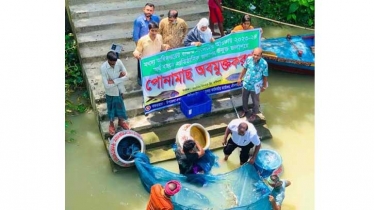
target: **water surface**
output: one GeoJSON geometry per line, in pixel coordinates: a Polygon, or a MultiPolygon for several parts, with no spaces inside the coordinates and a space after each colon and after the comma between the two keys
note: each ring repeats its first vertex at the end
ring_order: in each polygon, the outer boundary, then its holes
{"type": "MultiPolygon", "coordinates": [[[[267,119],[267,124],[274,138],[262,142],[263,148],[276,150],[282,156],[284,170],[280,178],[291,180],[292,184],[286,190],[286,196],[282,206],[282,210],[314,210],[314,106],[314,77],[285,73],[270,69],[269,76],[269,87],[261,96],[261,103],[262,111],[267,119]]],[[[73,123],[72,128],[78,130],[74,142],[65,144],[65,202],[67,210],[81,210],[85,209],[96,210],[139,210],[145,209],[149,195],[142,186],[135,168],[123,173],[113,173],[99,131],[95,118],[94,113],[88,113],[70,118],[73,123]]],[[[226,162],[221,164],[220,168],[213,168],[213,173],[225,173],[238,167],[239,161],[238,155],[235,151],[226,162]]],[[[291,32],[297,34],[310,33],[310,31],[295,29],[283,29],[267,27],[264,31],[264,37],[281,36],[291,32]]],[[[169,170],[178,173],[178,166],[175,160],[156,164],[169,170]]],[[[223,153],[221,148],[213,152],[223,160],[223,153]]]]}

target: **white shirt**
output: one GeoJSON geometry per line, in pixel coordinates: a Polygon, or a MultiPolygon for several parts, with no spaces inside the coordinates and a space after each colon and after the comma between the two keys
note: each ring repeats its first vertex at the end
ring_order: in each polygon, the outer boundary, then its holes
{"type": "Polygon", "coordinates": [[[108,61],[104,62],[101,67],[101,71],[102,79],[104,86],[106,94],[110,96],[119,96],[119,93],[125,93],[124,81],[126,80],[127,75],[127,71],[125,67],[120,59],[117,59],[117,60],[115,65],[113,69],[109,64],[108,61]],[[120,72],[123,72],[122,71],[126,72],[126,76],[119,78],[120,72]],[[110,80],[110,79],[114,81],[114,84],[108,84],[108,80],[110,80]]]}
{"type": "Polygon", "coordinates": [[[252,142],[255,146],[260,145],[260,140],[257,134],[257,131],[252,123],[249,123],[248,121],[240,119],[234,119],[229,123],[228,128],[229,129],[231,130],[231,138],[235,144],[236,144],[239,146],[245,146],[252,142]],[[238,133],[238,127],[240,123],[241,123],[244,122],[248,125],[248,129],[247,130],[243,136],[240,136],[238,133]]]}

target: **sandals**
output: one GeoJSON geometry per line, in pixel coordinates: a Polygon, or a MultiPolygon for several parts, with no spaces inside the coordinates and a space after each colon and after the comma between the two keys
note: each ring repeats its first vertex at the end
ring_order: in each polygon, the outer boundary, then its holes
{"type": "Polygon", "coordinates": [[[254,114],[252,114],[248,119],[249,122],[254,122],[256,119],[256,115],[254,114]]]}
{"type": "Polygon", "coordinates": [[[119,121],[118,124],[119,126],[126,130],[130,130],[131,128],[129,124],[124,121],[119,121]]]}
{"type": "Polygon", "coordinates": [[[109,133],[111,136],[115,135],[115,128],[113,124],[110,124],[109,127],[109,133]]]}

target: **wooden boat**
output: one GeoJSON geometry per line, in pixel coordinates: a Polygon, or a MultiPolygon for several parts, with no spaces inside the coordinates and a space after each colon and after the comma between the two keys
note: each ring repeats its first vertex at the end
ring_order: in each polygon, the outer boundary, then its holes
{"type": "Polygon", "coordinates": [[[261,40],[261,46],[263,50],[263,58],[268,62],[269,68],[285,71],[287,72],[303,74],[314,75],[315,66],[314,65],[314,34],[292,36],[288,34],[286,37],[271,38],[263,40],[261,40]]]}

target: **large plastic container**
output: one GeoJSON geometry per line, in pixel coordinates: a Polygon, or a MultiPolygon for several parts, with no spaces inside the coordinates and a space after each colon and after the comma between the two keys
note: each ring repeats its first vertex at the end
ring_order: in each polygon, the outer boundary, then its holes
{"type": "Polygon", "coordinates": [[[197,123],[192,123],[194,124],[185,124],[180,127],[177,133],[176,138],[176,142],[181,149],[183,146],[184,141],[189,140],[187,139],[192,139],[198,142],[203,148],[205,150],[209,149],[210,143],[210,135],[208,132],[201,124],[197,123]]]}
{"type": "Polygon", "coordinates": [[[266,149],[261,149],[258,153],[256,159],[254,163],[254,166],[259,174],[262,178],[266,178],[270,176],[274,171],[280,167],[282,163],[282,159],[280,155],[276,152],[272,150],[266,149]]]}
{"type": "Polygon", "coordinates": [[[198,91],[200,92],[195,92],[187,95],[181,98],[180,106],[181,110],[183,113],[187,118],[191,118],[201,114],[207,113],[211,113],[212,101],[208,95],[203,91],[198,91]]]}
{"type": "Polygon", "coordinates": [[[140,134],[132,130],[124,130],[115,134],[110,141],[110,143],[108,149],[111,159],[118,165],[124,167],[130,167],[134,165],[134,158],[132,155],[128,155],[133,151],[140,150],[140,152],[145,153],[146,150],[144,142],[140,134]]]}

